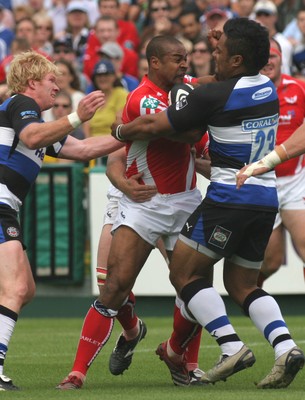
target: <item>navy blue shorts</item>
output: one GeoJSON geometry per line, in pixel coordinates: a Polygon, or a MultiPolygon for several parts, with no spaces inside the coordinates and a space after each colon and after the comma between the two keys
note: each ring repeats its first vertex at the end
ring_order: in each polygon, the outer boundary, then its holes
{"type": "Polygon", "coordinates": [[[23,244],[23,238],[17,212],[8,206],[0,203],[0,244],[8,241],[15,240],[19,240],[22,244],[24,249],[26,248],[23,244]]]}
{"type": "Polygon", "coordinates": [[[239,258],[253,262],[253,265],[263,260],[265,250],[272,232],[276,213],[258,210],[257,211],[241,209],[229,208],[203,202],[200,205],[188,219],[183,228],[180,236],[181,240],[190,245],[199,251],[218,259],[225,258],[229,259],[236,255],[239,258]],[[205,248],[210,250],[204,252],[205,248]]]}

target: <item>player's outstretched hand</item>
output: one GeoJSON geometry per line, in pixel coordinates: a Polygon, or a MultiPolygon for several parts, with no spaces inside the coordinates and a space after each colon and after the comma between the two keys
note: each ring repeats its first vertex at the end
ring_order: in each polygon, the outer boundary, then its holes
{"type": "Polygon", "coordinates": [[[98,90],[92,92],[87,95],[79,102],[77,110],[77,113],[79,117],[83,122],[88,120],[92,118],[96,111],[103,106],[104,106],[105,102],[105,95],[102,91],[98,90]]]}
{"type": "Polygon", "coordinates": [[[240,170],[236,173],[236,185],[237,189],[241,189],[240,188],[250,176],[254,176],[263,174],[271,170],[269,168],[265,166],[260,161],[245,166],[240,170]]]}

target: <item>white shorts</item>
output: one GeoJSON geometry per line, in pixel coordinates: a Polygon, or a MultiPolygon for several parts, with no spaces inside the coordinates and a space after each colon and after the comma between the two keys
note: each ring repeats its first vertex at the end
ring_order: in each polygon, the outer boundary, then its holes
{"type": "Polygon", "coordinates": [[[157,242],[161,237],[167,250],[172,251],[182,228],[187,219],[202,201],[201,193],[197,188],[193,190],[176,194],[168,195],[157,194],[149,201],[141,203],[136,203],[132,201],[124,195],[122,197],[119,202],[119,211],[117,215],[117,219],[114,224],[112,231],[116,229],[121,225],[129,226],[131,228],[146,241],[155,247],[157,242]]]}
{"type": "Polygon", "coordinates": [[[105,212],[104,214],[103,225],[113,225],[116,219],[118,211],[118,205],[119,201],[123,195],[123,193],[116,188],[111,184],[108,190],[107,194],[108,202],[106,206],[105,212]]]}
{"type": "Polygon", "coordinates": [[[273,229],[277,228],[282,222],[280,211],[283,210],[305,210],[305,167],[299,173],[291,176],[278,177],[276,181],[279,204],[279,212],[277,214],[273,229]]]}

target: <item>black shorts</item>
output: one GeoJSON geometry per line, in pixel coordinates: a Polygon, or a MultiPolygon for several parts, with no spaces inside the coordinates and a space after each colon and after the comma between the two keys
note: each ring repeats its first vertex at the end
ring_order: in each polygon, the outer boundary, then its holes
{"type": "Polygon", "coordinates": [[[259,264],[263,259],[265,250],[272,232],[276,213],[257,210],[258,211],[222,207],[217,205],[202,202],[200,205],[188,219],[181,232],[180,239],[199,251],[217,259],[225,258],[229,259],[233,257],[240,259],[249,261],[247,267],[251,267],[251,263],[253,263],[253,268],[258,268],[259,264]]]}
{"type": "Polygon", "coordinates": [[[24,249],[22,232],[21,230],[17,212],[8,206],[0,203],[0,244],[8,241],[15,240],[20,241],[24,249]]]}

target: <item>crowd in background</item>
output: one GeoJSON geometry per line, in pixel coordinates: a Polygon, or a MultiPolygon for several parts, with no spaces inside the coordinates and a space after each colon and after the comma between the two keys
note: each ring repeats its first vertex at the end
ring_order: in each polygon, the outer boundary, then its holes
{"type": "MultiPolygon", "coordinates": [[[[7,96],[6,75],[14,55],[29,49],[34,49],[56,63],[62,73],[59,83],[60,89],[70,96],[72,111],[76,109],[78,103],[87,93],[98,88],[102,89],[106,95],[106,106],[88,123],[82,127],[84,137],[94,136],[109,133],[109,126],[120,117],[128,93],[137,87],[148,68],[145,53],[146,45],[155,35],[172,34],[182,41],[188,51],[189,74],[196,77],[214,73],[212,50],[207,39],[207,32],[214,27],[220,28],[230,18],[245,17],[257,20],[268,28],[271,37],[275,37],[282,47],[282,72],[305,80],[305,0],[297,0],[140,0],[0,0],[0,97],[3,102],[7,96]]],[[[46,121],[56,119],[56,112],[49,110],[42,115],[46,121]]]]}

